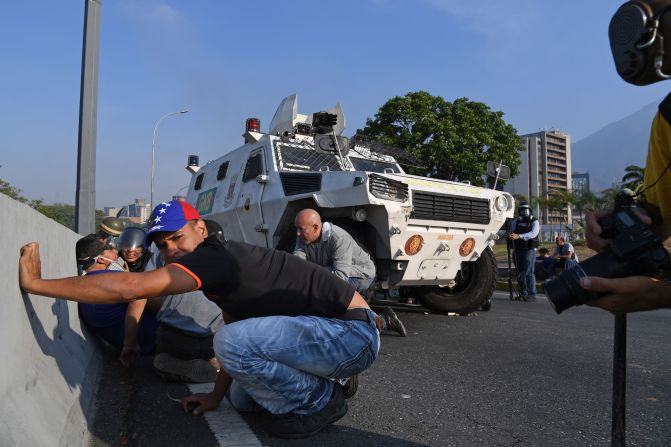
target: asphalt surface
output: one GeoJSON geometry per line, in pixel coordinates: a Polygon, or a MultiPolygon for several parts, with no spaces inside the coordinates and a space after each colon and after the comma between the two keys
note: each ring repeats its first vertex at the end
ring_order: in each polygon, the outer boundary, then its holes
{"type": "MultiPolygon", "coordinates": [[[[410,334],[406,339],[391,334],[383,336],[380,356],[372,368],[361,375],[359,392],[349,402],[349,412],[344,418],[310,439],[289,441],[272,438],[265,428],[270,416],[260,414],[244,415],[245,420],[263,446],[560,446],[610,446],[611,417],[613,317],[603,311],[583,306],[557,316],[543,297],[534,303],[510,302],[507,294],[496,292],[491,311],[460,317],[426,313],[421,311],[398,312],[410,334]]],[[[97,447],[115,445],[144,446],[208,446],[219,445],[203,417],[185,414],[166,394],[179,397],[190,393],[185,385],[163,383],[151,371],[151,359],[145,356],[132,371],[123,371],[114,356],[107,354],[98,397],[98,408],[91,445],[97,447]]],[[[671,440],[671,311],[657,311],[629,315],[628,322],[627,392],[626,437],[628,446],[669,446],[671,440]]]]}

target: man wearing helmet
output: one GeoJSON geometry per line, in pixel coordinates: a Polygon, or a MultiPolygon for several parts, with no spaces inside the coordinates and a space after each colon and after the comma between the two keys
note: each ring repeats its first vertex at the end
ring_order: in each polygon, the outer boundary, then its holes
{"type": "Polygon", "coordinates": [[[167,265],[150,272],[51,279],[42,279],[38,244],[34,242],[22,246],[19,267],[19,283],[25,292],[89,303],[114,303],[199,290],[222,309],[226,323],[214,337],[214,350],[221,367],[212,393],[183,397],[182,406],[186,412],[190,404],[196,404],[195,414],[216,409],[234,380],[253,401],[275,415],[269,427],[270,433],[283,438],[298,438],[311,436],[345,416],[348,406],[339,380],[359,374],[370,367],[378,356],[382,322],[352,285],[316,265],[288,253],[232,241],[220,241],[210,235],[197,210],[186,203],[174,200],[162,203],[154,209],[147,238],[155,243],[167,265]]]}
{"type": "MultiPolygon", "coordinates": [[[[196,382],[215,382],[218,368],[213,350],[213,335],[223,323],[221,312],[218,306],[210,301],[199,290],[182,294],[168,295],[154,300],[150,300],[145,304],[152,317],[159,321],[156,333],[156,353],[153,363],[157,374],[166,380],[196,382]]],[[[152,253],[147,246],[145,229],[137,227],[127,227],[118,238],[118,248],[130,272],[152,271],[164,265],[160,255],[152,253]]],[[[215,235],[216,229],[208,227],[208,231],[215,235]]],[[[133,347],[124,346],[125,350],[133,347]]],[[[135,355],[140,352],[135,348],[135,355]]]]}
{"type": "MultiPolygon", "coordinates": [[[[135,357],[142,352],[149,353],[154,351],[156,343],[156,329],[158,324],[153,314],[143,317],[146,300],[137,300],[130,303],[102,304],[96,304],[78,303],[78,312],[80,317],[92,332],[120,351],[119,359],[123,365],[127,367],[131,365],[135,357]]],[[[117,262],[118,246],[101,242],[99,233],[94,233],[79,239],[76,244],[76,252],[77,262],[81,269],[83,276],[92,276],[103,273],[125,271],[117,262]]]]}
{"type": "Polygon", "coordinates": [[[146,245],[145,241],[146,233],[143,229],[136,227],[130,227],[123,230],[119,237],[117,245],[121,256],[127,264],[129,272],[140,272],[144,270],[151,257],[152,253],[146,245]]]}
{"type": "Polygon", "coordinates": [[[532,214],[531,207],[523,201],[518,208],[518,218],[513,220],[511,230],[510,239],[512,239],[515,252],[515,257],[519,290],[519,299],[523,301],[535,301],[536,290],[535,275],[535,250],[539,244],[539,240],[538,236],[540,228],[538,221],[532,214]]]}
{"type": "Polygon", "coordinates": [[[100,224],[98,235],[104,244],[109,238],[113,237],[117,237],[121,234],[124,229],[124,222],[120,219],[116,217],[105,217],[100,224]]]}

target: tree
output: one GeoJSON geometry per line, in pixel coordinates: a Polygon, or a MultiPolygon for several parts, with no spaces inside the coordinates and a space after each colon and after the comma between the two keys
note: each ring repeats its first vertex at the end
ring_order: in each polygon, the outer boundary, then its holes
{"type": "Polygon", "coordinates": [[[606,209],[613,208],[615,203],[615,198],[620,190],[619,188],[609,188],[600,192],[596,199],[596,209],[606,209]]]}
{"type": "Polygon", "coordinates": [[[579,216],[579,222],[583,222],[583,216],[585,211],[591,211],[596,209],[597,198],[591,191],[585,190],[576,195],[575,201],[574,205],[578,212],[579,216]]]}
{"type": "Polygon", "coordinates": [[[539,210],[539,215],[538,217],[541,222],[547,221],[547,211],[550,206],[549,200],[544,197],[540,196],[534,196],[531,200],[531,204],[532,208],[539,210]]]}
{"type": "Polygon", "coordinates": [[[4,194],[15,200],[28,205],[33,208],[38,208],[36,207],[42,204],[42,200],[31,200],[21,195],[21,190],[13,186],[8,182],[0,178],[0,193],[4,194]]]}
{"type": "Polygon", "coordinates": [[[75,225],[75,206],[61,203],[57,203],[52,205],[41,205],[35,208],[37,211],[67,227],[74,230],[75,225]]]}
{"type": "Polygon", "coordinates": [[[549,202],[548,206],[558,213],[561,221],[568,224],[568,214],[567,210],[572,207],[576,200],[575,195],[569,190],[552,189],[548,195],[549,202]]]}
{"type": "Polygon", "coordinates": [[[484,103],[470,101],[466,98],[460,98],[451,103],[442,98],[420,91],[389,99],[377,112],[374,119],[368,118],[364,129],[356,132],[384,144],[397,147],[409,153],[421,161],[423,167],[408,167],[409,173],[455,181],[467,181],[480,186],[485,184],[483,177],[488,159],[510,167],[512,178],[519,173],[520,157],[518,151],[523,150],[516,129],[502,119],[503,112],[494,112],[484,103]]]}
{"type": "Polygon", "coordinates": [[[519,206],[519,204],[523,202],[527,202],[528,203],[529,201],[527,196],[522,194],[516,193],[517,194],[513,194],[513,196],[517,205],[519,206]]]}
{"type": "Polygon", "coordinates": [[[632,191],[636,191],[642,186],[644,178],[645,169],[639,166],[635,165],[630,165],[625,168],[625,173],[623,177],[621,182],[623,187],[631,189],[632,191]]]}
{"type": "MultiPolygon", "coordinates": [[[[73,205],[58,203],[52,205],[44,204],[42,199],[31,200],[21,195],[21,190],[13,186],[5,180],[0,179],[0,193],[4,194],[15,200],[30,206],[44,215],[69,228],[74,231],[75,225],[75,208],[73,205]]],[[[96,226],[97,228],[104,217],[104,213],[100,210],[95,210],[96,220],[96,226]]]]}

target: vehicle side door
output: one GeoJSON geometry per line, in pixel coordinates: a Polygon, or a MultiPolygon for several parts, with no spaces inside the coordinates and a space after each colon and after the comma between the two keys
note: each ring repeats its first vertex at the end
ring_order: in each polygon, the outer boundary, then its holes
{"type": "Polygon", "coordinates": [[[267,247],[266,227],[263,214],[261,203],[265,186],[265,181],[264,179],[266,171],[264,160],[264,146],[251,150],[245,164],[242,173],[242,177],[239,181],[240,192],[237,199],[236,208],[236,215],[243,236],[243,240],[251,244],[267,247]]]}

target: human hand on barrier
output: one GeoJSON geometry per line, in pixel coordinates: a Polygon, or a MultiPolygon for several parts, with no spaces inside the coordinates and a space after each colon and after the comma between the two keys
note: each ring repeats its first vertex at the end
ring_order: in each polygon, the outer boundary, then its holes
{"type": "Polygon", "coordinates": [[[19,263],[19,284],[22,289],[27,292],[32,292],[31,285],[33,281],[41,279],[41,263],[39,251],[39,244],[36,242],[31,242],[21,247],[19,263]]]}
{"type": "Polygon", "coordinates": [[[586,304],[604,309],[616,315],[625,313],[658,309],[671,307],[671,281],[660,281],[647,276],[632,276],[630,277],[610,279],[598,277],[585,277],[580,280],[581,287],[590,291],[608,294],[597,299],[587,301],[586,304]]]}
{"type": "Polygon", "coordinates": [[[190,412],[195,415],[201,415],[207,411],[213,411],[217,409],[221,401],[215,397],[212,393],[208,394],[196,394],[187,396],[181,399],[181,403],[182,407],[185,412],[190,412]]]}
{"type": "MultiPolygon", "coordinates": [[[[585,217],[586,227],[585,236],[588,247],[596,251],[601,252],[605,251],[608,247],[610,243],[610,240],[601,238],[602,228],[599,222],[603,217],[610,215],[614,211],[611,209],[604,209],[588,213],[585,217]]],[[[641,208],[633,208],[633,211],[637,216],[641,222],[647,225],[651,225],[652,221],[646,211],[641,208]]]]}

